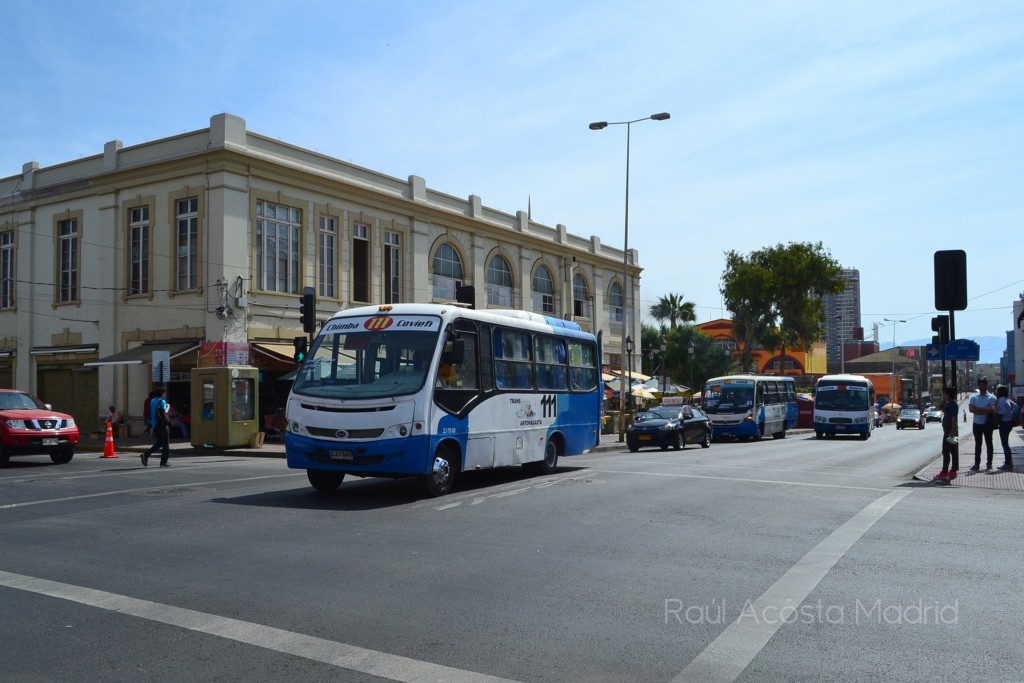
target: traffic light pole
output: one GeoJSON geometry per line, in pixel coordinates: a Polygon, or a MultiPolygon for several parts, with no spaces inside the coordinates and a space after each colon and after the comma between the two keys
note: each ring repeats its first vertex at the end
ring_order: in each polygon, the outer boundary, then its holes
{"type": "MultiPolygon", "coordinates": [[[[959,394],[960,389],[957,382],[957,378],[956,361],[951,360],[951,384],[957,391],[959,394]]],[[[954,311],[950,310],[948,314],[949,316],[949,340],[956,339],[955,330],[954,311]]],[[[945,353],[943,355],[944,358],[945,353]]]]}

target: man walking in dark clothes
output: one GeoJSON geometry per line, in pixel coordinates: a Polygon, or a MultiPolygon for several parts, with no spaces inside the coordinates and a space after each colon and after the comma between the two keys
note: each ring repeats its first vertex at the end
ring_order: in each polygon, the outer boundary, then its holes
{"type": "Polygon", "coordinates": [[[141,455],[142,464],[147,467],[149,458],[157,449],[162,449],[160,467],[170,467],[168,461],[170,453],[169,441],[170,429],[170,422],[167,415],[168,405],[164,399],[165,389],[159,388],[154,393],[154,397],[150,403],[151,426],[155,441],[154,445],[141,455]]]}

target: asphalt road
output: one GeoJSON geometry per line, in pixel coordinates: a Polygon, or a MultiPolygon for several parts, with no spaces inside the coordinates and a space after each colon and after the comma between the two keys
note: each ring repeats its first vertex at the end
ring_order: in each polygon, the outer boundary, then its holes
{"type": "Polygon", "coordinates": [[[670,451],[608,452],[563,459],[555,475],[529,479],[517,469],[471,474],[446,498],[423,500],[412,481],[353,480],[325,497],[279,459],[214,455],[176,458],[172,469],[143,468],[135,456],[104,460],[83,453],[62,467],[41,458],[17,458],[0,471],[0,678],[6,681],[646,681],[1018,681],[1024,668],[1018,584],[1024,534],[1020,492],[933,486],[911,478],[938,450],[939,429],[931,424],[922,432],[884,427],[866,441],[807,436],[670,451]]]}

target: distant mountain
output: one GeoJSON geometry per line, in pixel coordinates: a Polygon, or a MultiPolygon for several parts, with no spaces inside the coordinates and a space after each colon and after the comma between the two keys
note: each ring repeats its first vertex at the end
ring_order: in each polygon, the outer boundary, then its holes
{"type": "MultiPolygon", "coordinates": [[[[1002,357],[1002,355],[1006,348],[1006,341],[1005,337],[988,336],[984,337],[976,337],[971,339],[980,345],[980,363],[998,363],[1002,357]]],[[[900,341],[898,346],[925,346],[931,343],[931,338],[923,339],[900,341]]],[[[885,350],[892,347],[892,343],[880,343],[879,350],[885,350]]]]}

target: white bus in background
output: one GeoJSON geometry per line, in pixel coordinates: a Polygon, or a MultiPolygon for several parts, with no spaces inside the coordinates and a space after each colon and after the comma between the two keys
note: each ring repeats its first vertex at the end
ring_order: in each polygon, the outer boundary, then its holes
{"type": "Polygon", "coordinates": [[[796,428],[798,419],[798,409],[794,378],[790,376],[740,374],[707,379],[702,395],[701,406],[713,423],[713,438],[729,437],[741,440],[758,440],[770,433],[776,439],[785,438],[787,430],[796,428]]]}
{"type": "Polygon", "coordinates": [[[823,376],[817,381],[814,398],[814,410],[813,421],[816,438],[833,437],[837,434],[856,434],[863,440],[869,438],[874,427],[873,415],[875,400],[875,390],[871,380],[861,375],[843,374],[823,376]]]}

